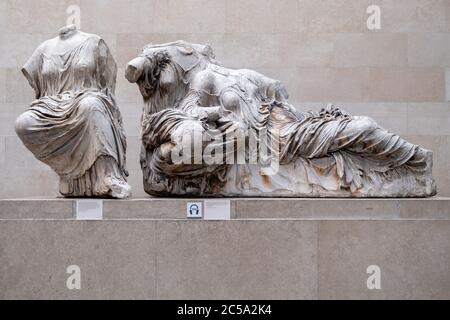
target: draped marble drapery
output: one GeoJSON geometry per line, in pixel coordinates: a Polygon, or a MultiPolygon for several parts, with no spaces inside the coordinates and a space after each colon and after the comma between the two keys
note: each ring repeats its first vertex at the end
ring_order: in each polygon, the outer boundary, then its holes
{"type": "Polygon", "coordinates": [[[36,94],[36,99],[31,105],[16,121],[16,132],[24,144],[37,158],[51,167],[60,177],[60,193],[66,196],[109,196],[121,198],[130,196],[131,189],[126,180],[128,173],[126,167],[126,138],[123,130],[121,114],[116,104],[114,96],[117,68],[114,60],[105,42],[98,36],[81,32],[72,27],[62,29],[59,36],[46,41],[37,48],[22,70],[36,94]]]}
{"type": "MultiPolygon", "coordinates": [[[[288,102],[288,95],[282,84],[254,71],[245,69],[234,70],[223,67],[215,59],[211,47],[180,41],[171,43],[146,46],[138,57],[129,62],[125,74],[129,81],[138,85],[144,100],[144,113],[142,117],[142,141],[141,164],[144,176],[144,189],[151,195],[241,196],[372,197],[422,197],[434,195],[437,189],[431,173],[432,165],[432,152],[408,142],[378,125],[368,117],[350,115],[339,108],[331,105],[319,112],[298,113],[288,102]],[[223,162],[219,164],[173,162],[173,156],[185,136],[201,135],[212,130],[217,135],[225,137],[223,145],[233,143],[237,137],[229,134],[239,129],[250,130],[256,132],[267,131],[269,140],[277,140],[278,149],[273,155],[280,161],[276,174],[266,175],[262,170],[265,164],[259,157],[257,164],[248,163],[240,164],[223,162]]],[[[211,144],[202,140],[201,148],[204,152],[211,144]]]]}

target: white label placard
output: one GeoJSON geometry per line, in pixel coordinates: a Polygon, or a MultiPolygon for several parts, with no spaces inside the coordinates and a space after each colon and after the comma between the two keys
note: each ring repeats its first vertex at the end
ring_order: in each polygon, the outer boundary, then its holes
{"type": "Polygon", "coordinates": [[[95,199],[85,199],[81,200],[75,200],[75,212],[77,220],[99,220],[103,219],[103,201],[95,199]]]}
{"type": "Polygon", "coordinates": [[[204,217],[205,220],[229,220],[231,219],[230,206],[230,200],[222,199],[218,200],[214,199],[216,200],[205,200],[204,203],[205,208],[204,217]]]}
{"type": "Polygon", "coordinates": [[[188,202],[186,208],[186,217],[189,218],[202,218],[203,216],[202,206],[202,202],[188,202]]]}

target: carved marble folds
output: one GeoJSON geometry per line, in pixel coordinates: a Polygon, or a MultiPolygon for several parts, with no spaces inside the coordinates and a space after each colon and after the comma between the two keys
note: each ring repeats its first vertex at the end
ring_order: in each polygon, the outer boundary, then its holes
{"type": "Polygon", "coordinates": [[[60,193],[65,196],[78,197],[109,197],[124,198],[130,196],[132,190],[125,180],[128,175],[125,162],[126,140],[122,126],[122,119],[114,97],[117,68],[114,60],[105,42],[98,35],[89,34],[76,30],[75,26],[69,26],[60,30],[59,36],[44,42],[35,51],[22,70],[36,94],[36,99],[31,105],[16,121],[15,127],[18,135],[28,149],[40,160],[51,167],[60,176],[60,193]]]}
{"type": "Polygon", "coordinates": [[[251,70],[234,70],[223,67],[215,58],[212,49],[208,46],[179,41],[171,43],[146,46],[138,57],[129,62],[125,74],[129,81],[137,84],[144,99],[144,112],[142,118],[142,141],[141,164],[144,176],[144,190],[153,195],[324,197],[424,197],[436,194],[436,188],[432,173],[432,152],[408,142],[377,125],[374,120],[363,116],[354,116],[332,105],[318,112],[301,113],[288,103],[288,94],[281,83],[251,70]]]}

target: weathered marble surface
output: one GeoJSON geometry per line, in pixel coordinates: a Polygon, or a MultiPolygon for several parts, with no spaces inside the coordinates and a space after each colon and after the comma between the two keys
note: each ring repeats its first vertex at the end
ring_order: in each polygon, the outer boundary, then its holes
{"type": "Polygon", "coordinates": [[[171,43],[146,46],[138,57],[129,62],[125,74],[129,81],[138,85],[145,102],[142,120],[142,143],[141,164],[144,175],[144,190],[153,195],[249,196],[368,197],[422,197],[434,195],[437,189],[431,173],[432,165],[432,152],[410,143],[380,127],[370,117],[354,116],[332,105],[318,112],[299,113],[288,102],[288,95],[282,83],[251,70],[244,69],[234,70],[223,67],[215,58],[212,49],[208,46],[178,41],[171,43]],[[193,140],[188,142],[192,149],[186,148],[186,137],[193,140]],[[255,162],[251,162],[256,150],[258,154],[255,162]],[[231,152],[226,148],[231,145],[236,146],[231,152]],[[200,160],[196,151],[196,147],[200,147],[200,160]],[[197,138],[209,136],[211,141],[197,138]],[[244,144],[238,144],[243,134],[244,144]],[[205,154],[217,161],[209,161],[205,154]]]}
{"type": "Polygon", "coordinates": [[[51,167],[60,177],[60,193],[65,196],[88,197],[94,196],[124,198],[130,196],[132,190],[125,180],[128,175],[125,162],[126,140],[122,125],[122,119],[114,97],[117,69],[116,64],[105,42],[99,36],[78,31],[73,25],[61,29],[58,37],[46,41],[37,48],[22,70],[36,94],[36,99],[27,110],[17,118],[15,126],[17,134],[25,145],[37,158],[51,167]]]}

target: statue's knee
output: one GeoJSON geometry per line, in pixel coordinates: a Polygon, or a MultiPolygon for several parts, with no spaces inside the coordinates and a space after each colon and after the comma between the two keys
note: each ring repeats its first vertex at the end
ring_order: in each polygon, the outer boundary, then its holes
{"type": "Polygon", "coordinates": [[[241,98],[235,93],[231,91],[226,91],[228,92],[223,93],[221,97],[222,103],[224,108],[230,111],[237,112],[240,106],[241,98]]]}
{"type": "Polygon", "coordinates": [[[174,144],[169,142],[167,143],[165,143],[160,146],[160,153],[162,158],[168,160],[172,159],[171,158],[171,154],[173,147],[174,149],[174,144]]]}
{"type": "Polygon", "coordinates": [[[78,110],[83,113],[89,113],[95,111],[97,111],[101,109],[101,103],[98,98],[92,97],[84,97],[79,103],[79,105],[78,110]]]}
{"type": "Polygon", "coordinates": [[[33,125],[34,125],[36,121],[30,111],[27,111],[23,113],[16,119],[15,124],[15,130],[18,136],[21,136],[28,132],[33,125]]]}
{"type": "Polygon", "coordinates": [[[360,129],[370,132],[375,130],[379,127],[378,125],[372,118],[364,116],[360,116],[356,120],[360,129]]]}

